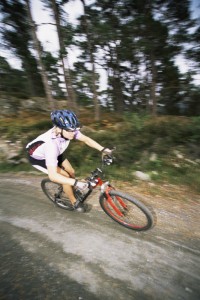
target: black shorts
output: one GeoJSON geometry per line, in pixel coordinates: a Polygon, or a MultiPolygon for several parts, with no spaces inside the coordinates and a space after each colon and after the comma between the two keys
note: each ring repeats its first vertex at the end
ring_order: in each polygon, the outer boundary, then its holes
{"type": "MultiPolygon", "coordinates": [[[[41,160],[33,158],[33,157],[28,154],[28,158],[30,163],[32,164],[30,165],[36,166],[40,166],[46,169],[47,169],[46,162],[45,160],[41,160]]],[[[62,154],[60,155],[59,155],[57,159],[58,159],[58,166],[61,167],[62,163],[65,159],[62,154]]]]}

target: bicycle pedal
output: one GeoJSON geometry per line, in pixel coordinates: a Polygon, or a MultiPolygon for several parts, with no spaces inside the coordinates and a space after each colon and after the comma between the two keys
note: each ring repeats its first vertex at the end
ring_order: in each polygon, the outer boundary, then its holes
{"type": "Polygon", "coordinates": [[[86,210],[87,206],[82,203],[83,202],[77,201],[76,202],[74,205],[74,210],[78,212],[86,212],[86,210]]]}

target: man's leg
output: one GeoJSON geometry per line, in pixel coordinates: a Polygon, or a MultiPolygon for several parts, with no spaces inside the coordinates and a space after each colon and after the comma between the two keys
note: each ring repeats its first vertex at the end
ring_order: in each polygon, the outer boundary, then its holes
{"type": "MultiPolygon", "coordinates": [[[[57,168],[57,172],[67,177],[75,178],[74,170],[68,160],[65,159],[61,164],[61,165],[64,169],[64,170],[59,167],[57,168]]],[[[38,160],[33,158],[29,156],[30,164],[31,162],[32,166],[41,171],[44,173],[48,174],[48,169],[47,171],[45,160],[38,160]]],[[[73,192],[72,186],[65,184],[67,185],[63,185],[63,189],[66,195],[67,195],[73,205],[76,201],[76,199],[73,192]]]]}
{"type": "MultiPolygon", "coordinates": [[[[67,159],[65,159],[62,163],[62,168],[63,166],[64,170],[59,167],[58,168],[58,173],[67,177],[75,178],[75,173],[73,168],[67,159]]],[[[72,186],[66,184],[62,186],[65,193],[68,197],[73,205],[76,201],[76,199],[74,195],[72,186]]]]}

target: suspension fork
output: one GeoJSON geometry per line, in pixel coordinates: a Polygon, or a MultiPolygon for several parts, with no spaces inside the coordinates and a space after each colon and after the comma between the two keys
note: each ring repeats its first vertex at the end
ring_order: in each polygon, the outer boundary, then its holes
{"type": "MultiPolygon", "coordinates": [[[[123,217],[123,214],[116,205],[113,200],[109,193],[110,191],[114,189],[113,187],[109,186],[108,186],[105,191],[104,193],[105,193],[107,200],[110,205],[114,210],[120,217],[123,217]]],[[[116,198],[119,202],[122,207],[125,208],[126,208],[126,204],[123,201],[118,195],[116,198]]]]}

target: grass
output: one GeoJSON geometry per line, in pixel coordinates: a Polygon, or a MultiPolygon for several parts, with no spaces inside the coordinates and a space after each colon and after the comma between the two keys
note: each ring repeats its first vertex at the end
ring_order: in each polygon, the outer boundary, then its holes
{"type": "Polygon", "coordinates": [[[0,172],[3,173],[7,173],[11,172],[15,173],[20,172],[22,171],[27,172],[33,171],[33,167],[30,164],[26,163],[17,164],[5,162],[1,162],[3,163],[0,163],[0,172]]]}

